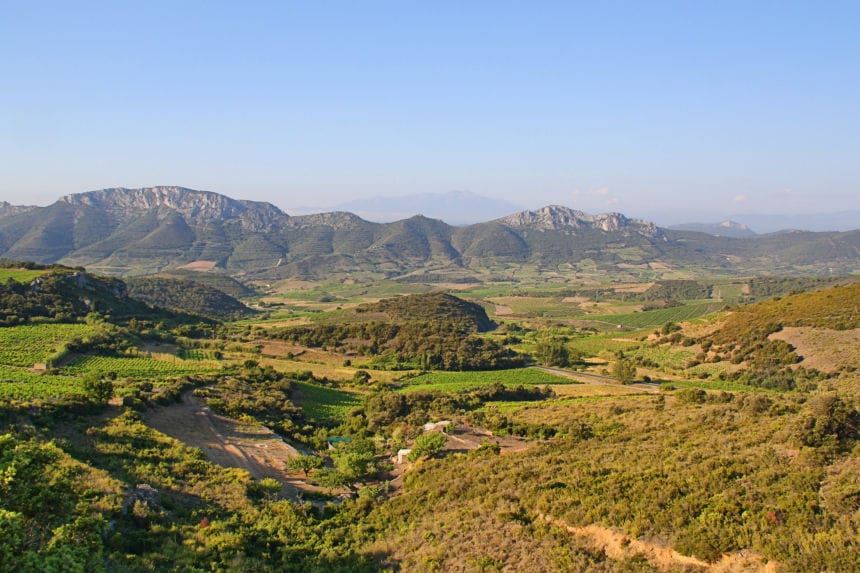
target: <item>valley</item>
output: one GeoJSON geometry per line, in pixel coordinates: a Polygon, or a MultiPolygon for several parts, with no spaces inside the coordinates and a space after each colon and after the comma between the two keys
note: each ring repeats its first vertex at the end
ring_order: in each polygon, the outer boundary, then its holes
{"type": "MultiPolygon", "coordinates": [[[[268,277],[211,266],[166,270],[152,277],[112,278],[64,265],[5,261],[0,286],[0,501],[0,570],[41,571],[619,571],[851,571],[860,566],[860,484],[857,479],[860,438],[860,282],[855,275],[756,275],[663,271],[636,278],[621,264],[609,272],[525,264],[438,281],[428,272],[388,276],[268,277]]],[[[555,221],[534,214],[515,221],[546,226],[555,221]]]]}

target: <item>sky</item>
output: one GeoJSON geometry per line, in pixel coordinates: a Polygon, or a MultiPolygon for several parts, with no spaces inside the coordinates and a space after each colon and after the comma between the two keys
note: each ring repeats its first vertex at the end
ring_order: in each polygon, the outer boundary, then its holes
{"type": "Polygon", "coordinates": [[[262,2],[170,1],[53,2],[0,0],[0,199],[16,204],[49,204],[64,194],[118,186],[178,185],[273,203],[285,210],[308,205],[325,207],[365,197],[463,190],[533,208],[560,203],[590,212],[615,211],[664,223],[719,220],[737,213],[797,214],[860,209],[860,2],[719,1],[652,2],[362,1],[262,2]]]}

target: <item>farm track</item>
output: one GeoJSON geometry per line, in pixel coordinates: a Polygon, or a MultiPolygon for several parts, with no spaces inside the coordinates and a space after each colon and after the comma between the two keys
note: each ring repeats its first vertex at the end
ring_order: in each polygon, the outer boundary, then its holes
{"type": "MultiPolygon", "coordinates": [[[[617,380],[611,377],[590,373],[566,370],[559,368],[539,366],[532,366],[531,368],[574,380],[580,383],[605,386],[613,386],[617,387],[621,385],[617,380]]],[[[655,393],[659,391],[659,385],[651,383],[635,383],[626,386],[626,387],[639,389],[645,392],[651,393],[655,393]]]]}

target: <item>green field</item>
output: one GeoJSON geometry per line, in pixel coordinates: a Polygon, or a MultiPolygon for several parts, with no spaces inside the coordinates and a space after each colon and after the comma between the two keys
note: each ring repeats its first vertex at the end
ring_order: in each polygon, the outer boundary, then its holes
{"type": "Polygon", "coordinates": [[[38,324],[0,328],[0,364],[23,367],[30,367],[37,363],[43,363],[49,360],[60,348],[65,343],[77,337],[92,333],[96,328],[85,324],[38,324]]]}
{"type": "Polygon", "coordinates": [[[646,345],[629,352],[629,356],[638,357],[651,360],[663,368],[684,369],[688,360],[694,357],[695,353],[691,351],[668,346],[654,346],[646,345]]]}
{"type": "Polygon", "coordinates": [[[200,349],[186,349],[184,348],[179,351],[178,355],[182,360],[199,361],[212,361],[217,360],[215,352],[216,351],[200,349]]]}
{"type": "Polygon", "coordinates": [[[16,268],[0,268],[0,282],[5,282],[11,279],[21,283],[29,283],[38,277],[49,272],[46,270],[36,270],[16,268]]]}
{"type": "Polygon", "coordinates": [[[540,370],[527,368],[506,370],[458,372],[433,372],[422,374],[404,381],[405,386],[398,391],[403,392],[427,391],[432,392],[456,392],[475,389],[497,383],[507,386],[527,385],[572,384],[577,383],[569,378],[557,376],[540,370]]]}
{"type": "Polygon", "coordinates": [[[689,320],[718,311],[724,307],[724,302],[700,302],[669,308],[623,314],[587,315],[577,316],[576,319],[605,323],[630,328],[642,328],[660,326],[668,322],[679,322],[689,320]]]}
{"type": "Polygon", "coordinates": [[[156,380],[190,374],[216,372],[222,367],[219,363],[193,360],[185,361],[180,359],[168,360],[159,360],[143,357],[80,356],[67,366],[63,368],[61,372],[78,375],[92,373],[106,374],[113,371],[120,378],[126,378],[156,380]]]}
{"type": "Polygon", "coordinates": [[[359,397],[353,393],[337,389],[325,387],[310,383],[297,381],[293,383],[297,389],[300,396],[299,402],[302,409],[309,418],[320,421],[335,422],[342,420],[349,410],[360,404],[359,397]]]}
{"type": "Polygon", "coordinates": [[[0,398],[25,401],[59,399],[73,397],[79,397],[83,395],[81,380],[75,377],[49,375],[33,373],[26,369],[7,366],[0,366],[0,398]]]}
{"type": "Polygon", "coordinates": [[[645,335],[648,333],[634,333],[627,332],[623,333],[610,333],[577,338],[570,341],[569,346],[581,352],[587,356],[596,356],[602,351],[616,352],[617,351],[628,351],[644,344],[643,342],[634,339],[645,335]]]}

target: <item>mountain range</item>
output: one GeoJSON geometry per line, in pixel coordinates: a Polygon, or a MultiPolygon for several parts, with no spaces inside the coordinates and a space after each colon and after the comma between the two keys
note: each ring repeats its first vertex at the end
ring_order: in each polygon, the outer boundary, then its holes
{"type": "Polygon", "coordinates": [[[45,207],[0,206],[0,256],[10,259],[83,266],[104,274],[137,275],[182,268],[219,270],[241,279],[315,278],[363,274],[399,278],[504,273],[509,266],[526,263],[539,270],[588,268],[592,273],[622,268],[670,272],[687,268],[720,273],[856,273],[860,259],[860,231],[819,233],[795,232],[744,238],[719,237],[693,231],[667,229],[617,213],[592,215],[563,206],[549,206],[533,211],[525,211],[481,223],[457,227],[419,215],[388,223],[373,223],[347,211],[291,216],[269,203],[233,199],[214,193],[177,187],[154,187],[138,189],[113,188],[65,196],[45,207]]]}

